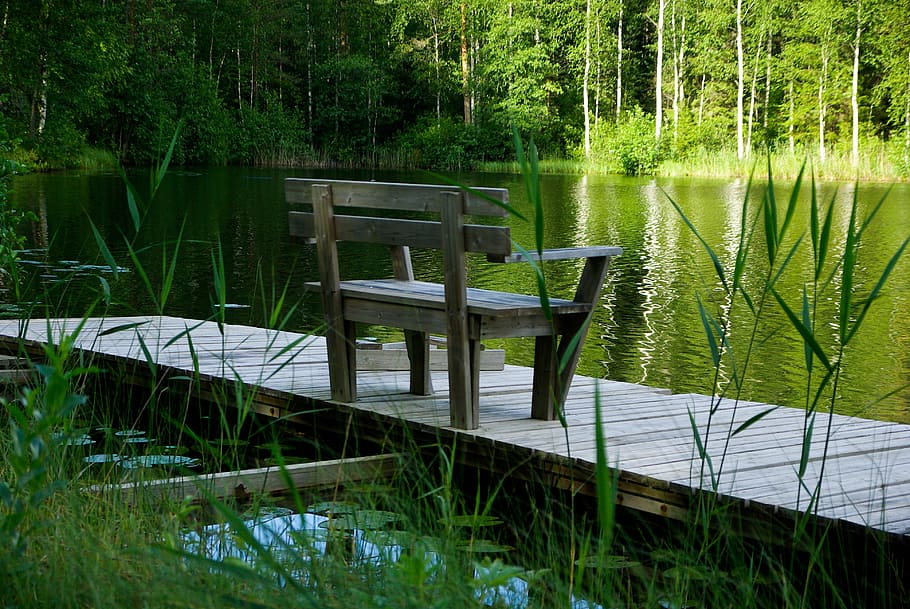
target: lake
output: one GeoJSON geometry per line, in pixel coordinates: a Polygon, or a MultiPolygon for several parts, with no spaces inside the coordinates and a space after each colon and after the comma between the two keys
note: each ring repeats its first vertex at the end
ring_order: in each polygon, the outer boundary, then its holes
{"type": "MultiPolygon", "coordinates": [[[[121,178],[115,173],[68,172],[19,176],[13,181],[13,204],[33,211],[39,219],[28,228],[29,250],[21,255],[30,279],[23,308],[33,315],[81,315],[95,302],[93,314],[166,314],[206,319],[220,311],[230,323],[267,324],[277,302],[288,330],[314,330],[320,323],[319,301],[301,290],[304,281],[317,279],[315,249],[289,238],[282,180],[290,176],[433,182],[426,173],[252,169],[232,167],[169,172],[136,233],[121,178]],[[161,286],[176,255],[174,283],[165,301],[148,291],[128,250],[133,249],[152,286],[161,286]],[[222,261],[227,308],[219,308],[212,263],[222,261]],[[97,245],[93,230],[103,237],[121,271],[114,275],[97,245]]],[[[542,176],[541,186],[545,208],[545,247],[603,244],[623,246],[624,255],[614,260],[579,366],[579,373],[686,392],[712,393],[712,360],[699,312],[697,294],[711,308],[725,297],[708,255],[668,200],[674,198],[724,264],[733,266],[747,181],[583,176],[542,176]]],[[[838,385],[837,412],[910,424],[910,258],[896,265],[886,290],[874,303],[844,357],[846,366],[838,385]]],[[[775,302],[768,301],[756,330],[743,397],[776,404],[804,406],[806,390],[803,343],[775,302]]],[[[856,282],[858,299],[868,295],[891,255],[910,232],[910,184],[896,185],[862,239],[856,282]]],[[[468,279],[475,286],[536,292],[533,275],[518,265],[494,265],[471,259],[468,279]]],[[[804,285],[811,295],[812,251],[803,244],[777,287],[796,312],[804,285]]],[[[854,185],[820,184],[822,200],[835,199],[832,255],[843,251],[854,185]]],[[[342,264],[350,276],[386,272],[392,267],[380,248],[358,245],[342,250],[342,264]]],[[[819,302],[818,335],[826,348],[833,344],[839,304],[839,273],[827,272],[832,280],[819,302]]],[[[465,184],[509,188],[513,204],[531,217],[520,176],[492,174],[458,175],[465,184]]],[[[551,294],[570,297],[581,267],[572,261],[547,267],[551,294]]],[[[534,357],[531,338],[489,344],[505,347],[508,363],[530,365],[534,357]]],[[[420,279],[439,278],[440,258],[432,252],[415,252],[415,268],[420,279]]],[[[861,184],[857,196],[865,215],[887,191],[886,185],[861,184]]],[[[766,259],[757,247],[743,279],[754,290],[765,273],[766,259]]],[[[534,230],[528,223],[510,217],[514,240],[529,249],[534,247],[534,230]]],[[[803,197],[793,223],[796,235],[809,232],[808,198],[803,197]]],[[[751,339],[750,323],[732,334],[733,347],[742,350],[751,339]]],[[[364,327],[363,334],[384,339],[398,337],[394,330],[364,327]]],[[[763,185],[753,185],[750,203],[759,203],[763,185]]],[[[748,317],[743,302],[733,304],[738,319],[748,317]]],[[[147,184],[147,174],[129,175],[136,186],[147,184]]],[[[6,294],[6,315],[17,314],[11,296],[6,294]]],[[[775,189],[784,204],[788,185],[775,189]]]]}

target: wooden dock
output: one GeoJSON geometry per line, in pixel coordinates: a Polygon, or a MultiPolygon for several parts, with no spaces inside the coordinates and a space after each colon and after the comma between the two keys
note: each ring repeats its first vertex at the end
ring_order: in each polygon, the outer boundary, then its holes
{"type": "MultiPolygon", "coordinates": [[[[694,441],[690,413],[704,434],[711,398],[702,395],[682,394],[626,383],[576,376],[566,403],[567,430],[559,423],[529,419],[532,369],[510,365],[481,373],[480,428],[470,431],[450,429],[446,372],[432,373],[437,393],[429,397],[409,395],[407,371],[358,372],[359,399],[351,405],[331,401],[325,342],[321,337],[169,317],[89,318],[75,341],[76,347],[103,360],[144,365],[150,356],[159,374],[195,375],[201,384],[241,381],[256,390],[256,410],[276,417],[305,409],[317,407],[362,419],[359,429],[373,430],[379,439],[402,427],[419,441],[457,439],[463,453],[492,470],[530,476],[564,488],[592,489],[595,457],[595,394],[599,395],[609,463],[617,470],[620,503],[630,508],[682,519],[694,492],[712,488],[694,441]]],[[[833,414],[817,517],[849,529],[883,531],[903,546],[910,538],[910,426],[833,414]]],[[[805,412],[781,406],[729,441],[717,492],[745,510],[776,520],[807,509],[809,498],[798,482],[805,412]]],[[[0,321],[0,350],[15,354],[20,347],[37,354],[42,344],[75,331],[81,320],[0,321]]],[[[723,403],[714,416],[707,448],[717,472],[729,430],[770,407],[763,403],[723,403]]],[[[818,413],[805,482],[813,489],[821,471],[828,415],[818,413]]]]}

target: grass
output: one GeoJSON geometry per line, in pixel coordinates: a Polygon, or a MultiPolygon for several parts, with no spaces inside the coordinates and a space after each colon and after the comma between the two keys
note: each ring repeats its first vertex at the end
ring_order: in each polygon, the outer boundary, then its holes
{"type": "MultiPolygon", "coordinates": [[[[573,597],[608,607],[825,607],[888,606],[907,597],[901,577],[904,558],[891,556],[892,547],[874,535],[863,536],[863,546],[810,519],[812,511],[789,520],[780,543],[761,542],[739,534],[742,524],[732,504],[707,491],[694,496],[689,521],[674,523],[626,509],[617,503],[617,472],[608,461],[603,429],[597,428],[596,497],[552,488],[542,479],[493,474],[463,465],[464,447],[437,441],[428,445],[393,430],[375,449],[402,451],[411,455],[395,478],[366,488],[328,488],[318,497],[294,492],[281,500],[299,513],[318,500],[348,499],[368,511],[396,514],[382,534],[396,539],[397,560],[355,560],[347,549],[354,541],[343,535],[333,551],[322,553],[323,534],[313,533],[306,543],[268,545],[247,531],[244,505],[208,498],[205,509],[195,503],[141,501],[131,508],[110,495],[98,497],[85,492],[86,474],[67,441],[88,426],[137,426],[202,454],[213,469],[248,465],[253,443],[272,445],[271,456],[280,463],[298,454],[338,456],[362,447],[355,425],[333,445],[286,446],[293,425],[254,414],[256,390],[238,381],[203,388],[197,357],[186,375],[170,379],[149,360],[148,385],[141,390],[124,382],[132,372],[81,360],[72,348],[74,335],[62,335],[36,359],[37,381],[7,396],[4,407],[10,424],[0,430],[0,584],[6,607],[120,607],[425,607],[506,606],[505,587],[520,585],[529,607],[571,606],[573,597]],[[221,523],[224,537],[246,550],[247,560],[219,560],[196,553],[186,539],[209,523],[221,523]]],[[[715,405],[738,398],[755,343],[773,338],[756,335],[757,321],[769,307],[779,307],[805,343],[806,381],[815,397],[806,406],[805,445],[832,432],[814,425],[815,412],[836,410],[843,349],[852,340],[908,241],[895,252],[872,289],[859,298],[852,284],[852,270],[861,264],[863,234],[875,217],[858,218],[854,201],[844,252],[832,252],[833,202],[818,201],[812,183],[812,218],[807,236],[789,233],[798,191],[806,186],[803,178],[787,200],[777,201],[769,184],[758,207],[743,206],[738,250],[729,263],[703,240],[725,292],[701,299],[706,346],[715,364],[715,405]],[[802,255],[811,256],[814,272],[800,295],[778,294],[775,281],[802,255]],[[816,303],[833,295],[839,303],[837,320],[817,318],[816,303]],[[746,269],[759,270],[760,284],[743,282],[746,269]]],[[[144,280],[154,312],[165,313],[179,258],[181,239],[138,252],[131,235],[125,236],[132,269],[144,280]],[[153,285],[146,264],[160,266],[161,285],[153,285]]],[[[726,472],[726,448],[717,454],[704,449],[714,433],[728,440],[762,420],[759,416],[735,429],[693,424],[690,435],[712,491],[726,472]]],[[[268,287],[261,271],[257,297],[269,326],[283,328],[298,304],[286,302],[287,287],[268,287]]],[[[226,272],[218,243],[212,245],[212,320],[224,328],[226,272]]],[[[168,166],[167,153],[152,175],[147,202],[130,186],[127,205],[136,234],[168,166]]],[[[536,217],[543,206],[535,177],[543,171],[532,146],[526,159],[520,143],[516,145],[536,217]]],[[[795,483],[818,505],[821,484],[805,476],[808,448],[795,483]]],[[[118,263],[97,230],[96,243],[116,282],[118,263]]],[[[305,346],[302,340],[285,347],[274,346],[278,362],[288,362],[305,346]]],[[[272,505],[276,499],[254,496],[254,504],[272,505]]],[[[103,311],[113,285],[96,305],[103,311]]],[[[540,272],[540,294],[546,300],[547,288],[540,272]]],[[[579,481],[569,459],[570,484],[579,481]]],[[[699,227],[682,217],[697,236],[699,227]]],[[[190,331],[182,336],[194,349],[190,331]]]]}

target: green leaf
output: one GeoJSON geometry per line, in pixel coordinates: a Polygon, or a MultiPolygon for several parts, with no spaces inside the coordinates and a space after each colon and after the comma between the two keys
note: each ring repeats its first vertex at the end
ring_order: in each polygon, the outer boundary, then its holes
{"type": "Polygon", "coordinates": [[[716,321],[710,313],[706,309],[700,295],[696,295],[697,303],[701,320],[711,353],[713,365],[716,369],[720,364],[721,354],[718,345],[715,332],[719,335],[721,331],[716,321]]]}
{"type": "Polygon", "coordinates": [[[149,321],[142,321],[140,322],[134,322],[122,324],[113,327],[107,328],[98,333],[98,336],[101,337],[110,335],[135,328],[140,327],[149,323],[149,321]]]}
{"type": "Polygon", "coordinates": [[[735,436],[751,427],[753,425],[761,420],[779,408],[778,406],[773,406],[751,417],[746,421],[740,425],[732,432],[732,436],[735,436]]]}
{"type": "Polygon", "coordinates": [[[178,124],[172,136],[169,147],[163,160],[159,165],[153,175],[154,179],[151,190],[150,198],[154,199],[158,189],[163,181],[170,164],[178,137],[182,127],[182,120],[178,124]]]}
{"type": "Polygon", "coordinates": [[[772,293],[780,306],[787,316],[790,321],[792,326],[798,331],[807,345],[827,370],[831,370],[832,366],[827,356],[817,341],[811,327],[806,326],[787,304],[779,293],[773,288],[772,293]]]}
{"type": "Polygon", "coordinates": [[[845,345],[851,340],[860,327],[874,300],[876,300],[886,283],[888,278],[910,243],[910,238],[909,236],[892,256],[879,278],[870,294],[863,303],[861,311],[857,316],[851,327],[849,332],[846,336],[845,345]]]}
{"type": "Polygon", "coordinates": [[[89,218],[89,223],[97,245],[105,261],[111,269],[112,274],[115,279],[118,277],[118,272],[119,268],[107,245],[93,221],[89,218]]]}
{"type": "Polygon", "coordinates": [[[681,208],[671,196],[665,192],[664,194],[668,199],[689,229],[694,234],[710,257],[717,276],[724,287],[726,293],[730,294],[731,290],[727,280],[726,275],[719,259],[711,247],[701,235],[694,225],[685,214],[681,208]]]}
{"type": "Polygon", "coordinates": [[[126,186],[126,190],[128,209],[133,223],[134,231],[138,233],[140,229],[142,222],[138,203],[141,199],[122,167],[118,165],[118,171],[122,180],[126,186]]]}

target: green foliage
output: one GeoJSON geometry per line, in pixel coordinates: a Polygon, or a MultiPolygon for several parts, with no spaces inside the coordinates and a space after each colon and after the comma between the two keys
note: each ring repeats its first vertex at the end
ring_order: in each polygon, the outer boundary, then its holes
{"type": "MultiPolygon", "coordinates": [[[[417,167],[433,169],[464,170],[474,168],[476,164],[485,160],[492,154],[496,154],[496,145],[489,141],[490,137],[485,137],[485,132],[474,125],[465,124],[463,120],[450,117],[443,117],[438,120],[433,116],[425,116],[398,138],[397,145],[409,155],[412,163],[417,167]]],[[[504,153],[500,145],[500,155],[504,153]]]]}
{"type": "Polygon", "coordinates": [[[311,134],[307,128],[305,118],[301,112],[286,108],[274,95],[268,94],[265,98],[261,108],[245,107],[240,112],[241,119],[231,154],[232,160],[240,163],[257,166],[268,165],[292,165],[299,160],[312,156],[311,134]]]}
{"type": "Polygon", "coordinates": [[[662,143],[655,139],[654,118],[637,107],[624,115],[622,123],[618,126],[602,125],[591,145],[596,162],[608,162],[626,175],[647,175],[655,172],[662,158],[662,143]]]}
{"type": "Polygon", "coordinates": [[[85,397],[73,392],[71,388],[73,380],[84,374],[85,370],[67,370],[67,360],[77,332],[71,335],[61,337],[58,345],[45,347],[46,363],[35,367],[41,378],[37,386],[24,388],[14,402],[1,401],[8,416],[10,442],[0,483],[0,552],[14,555],[21,552],[31,529],[40,524],[30,519],[39,507],[64,485],[65,481],[62,469],[65,465],[66,448],[71,437],[71,420],[77,408],[85,403],[85,397]]]}

